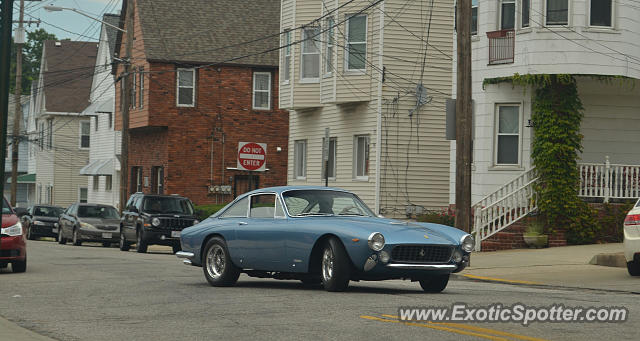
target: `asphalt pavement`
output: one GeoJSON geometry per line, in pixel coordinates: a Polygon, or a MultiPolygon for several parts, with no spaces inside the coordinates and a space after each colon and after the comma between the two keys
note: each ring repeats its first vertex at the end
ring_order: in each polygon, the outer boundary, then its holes
{"type": "MultiPolygon", "coordinates": [[[[165,247],[155,247],[145,254],[88,244],[78,247],[46,241],[28,241],[29,265],[26,273],[14,274],[5,269],[0,272],[0,340],[20,341],[53,339],[58,340],[252,340],[261,339],[306,340],[359,339],[526,340],[594,340],[599,339],[636,340],[640,313],[640,301],[632,286],[640,281],[626,277],[626,268],[607,268],[620,277],[634,281],[615,290],[564,286],[554,278],[538,274],[556,274],[554,268],[565,265],[575,273],[579,266],[587,266],[585,274],[604,275],[601,267],[562,260],[565,264],[544,265],[563,253],[576,254],[575,250],[525,250],[474,254],[471,267],[452,279],[442,294],[424,294],[417,283],[406,281],[353,282],[346,293],[327,293],[319,286],[306,286],[297,281],[283,281],[249,278],[243,274],[235,288],[215,288],[208,285],[200,268],[185,266],[165,247]],[[506,306],[519,303],[531,306],[548,306],[559,303],[566,306],[585,307],[623,306],[629,309],[629,321],[621,323],[534,323],[527,326],[515,322],[407,323],[397,321],[398,308],[403,306],[422,307],[450,306],[455,303],[482,306],[498,303],[506,306]],[[558,253],[549,256],[545,251],[558,253]]],[[[589,283],[593,278],[586,275],[581,280],[589,283]]]]}

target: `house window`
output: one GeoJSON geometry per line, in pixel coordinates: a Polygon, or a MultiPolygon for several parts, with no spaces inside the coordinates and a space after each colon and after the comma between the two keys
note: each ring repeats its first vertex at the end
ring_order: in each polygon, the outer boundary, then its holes
{"type": "MultiPolygon", "coordinates": [[[[50,204],[54,203],[53,202],[53,186],[51,185],[47,185],[46,188],[46,199],[45,203],[50,204]]],[[[86,191],[86,188],[85,189],[86,191]]]]}
{"type": "Polygon", "coordinates": [[[112,175],[108,175],[106,176],[105,177],[105,190],[107,191],[111,191],[112,189],[112,175]]]}
{"type": "Polygon", "coordinates": [[[335,25],[334,18],[331,17],[326,20],[327,29],[326,27],[325,36],[325,74],[331,74],[334,68],[333,64],[334,46],[334,27],[335,25]]]}
{"type": "Polygon", "coordinates": [[[546,0],[546,25],[568,25],[568,0],[546,0]]]}
{"type": "Polygon", "coordinates": [[[164,185],[164,168],[161,166],[154,166],[156,167],[152,167],[152,192],[158,194],[163,194],[164,190],[163,191],[164,185]]]}
{"type": "Polygon", "coordinates": [[[294,158],[295,160],[294,167],[295,179],[306,179],[306,162],[307,144],[307,140],[296,140],[294,146],[294,158]]]}
{"type": "Polygon", "coordinates": [[[472,9],[471,30],[471,34],[473,35],[477,35],[478,31],[478,0],[472,0],[472,9]]]}
{"type": "Polygon", "coordinates": [[[320,33],[320,29],[316,27],[302,29],[303,33],[301,69],[301,77],[303,81],[318,81],[319,77],[320,62],[320,51],[318,45],[318,36],[320,33]]]}
{"type": "Polygon", "coordinates": [[[498,105],[497,126],[496,151],[496,165],[515,165],[519,164],[520,120],[520,107],[517,105],[498,105]]]}
{"type": "Polygon", "coordinates": [[[177,74],[177,106],[182,107],[191,107],[195,106],[196,75],[195,69],[178,69],[177,74]]]}
{"type": "MultiPolygon", "coordinates": [[[[329,139],[328,154],[328,172],[327,176],[331,179],[336,179],[336,148],[337,138],[333,137],[329,139]]],[[[325,179],[325,163],[322,159],[322,179],[325,179]]],[[[323,138],[323,158],[325,154],[326,140],[327,139],[323,138]]]]}
{"type": "Polygon", "coordinates": [[[142,167],[138,166],[135,166],[131,168],[131,176],[132,192],[142,192],[142,167]]]}
{"type": "Polygon", "coordinates": [[[291,41],[292,31],[288,31],[284,33],[284,42],[283,67],[283,76],[282,78],[284,82],[288,83],[290,79],[291,55],[291,41]]]}
{"type": "Polygon", "coordinates": [[[612,0],[590,0],[590,26],[612,27],[612,0]]]}
{"type": "Polygon", "coordinates": [[[52,149],[53,145],[53,119],[48,119],[50,120],[47,120],[48,127],[47,132],[47,145],[48,149],[52,149]]]}
{"type": "Polygon", "coordinates": [[[367,42],[367,36],[366,32],[367,26],[367,15],[358,15],[350,17],[347,21],[347,71],[357,71],[364,70],[365,68],[367,42]]]}
{"type": "Polygon", "coordinates": [[[521,0],[521,7],[522,5],[521,12],[521,28],[525,28],[530,26],[530,0],[521,0]]]}
{"type": "Polygon", "coordinates": [[[80,148],[89,148],[90,146],[90,122],[88,121],[83,121],[81,122],[80,123],[80,148]]]}
{"type": "Polygon", "coordinates": [[[131,96],[131,108],[136,108],[137,92],[136,93],[137,83],[137,75],[135,69],[132,73],[132,77],[131,96]]]}
{"type": "Polygon", "coordinates": [[[143,104],[144,98],[144,68],[141,67],[139,70],[139,108],[143,108],[144,106],[144,102],[143,104]]]}
{"type": "Polygon", "coordinates": [[[88,188],[84,187],[80,187],[82,188],[79,188],[79,197],[78,201],[81,203],[87,203],[88,201],[88,188]]]}
{"type": "Polygon", "coordinates": [[[514,29],[515,25],[515,0],[501,0],[501,5],[500,10],[501,16],[501,21],[500,30],[509,30],[514,29]]]}
{"type": "Polygon", "coordinates": [[[98,191],[99,189],[99,176],[93,176],[93,191],[98,191]]]}
{"type": "Polygon", "coordinates": [[[253,109],[269,110],[271,106],[271,72],[254,72],[253,77],[253,109]]]}
{"type": "Polygon", "coordinates": [[[369,169],[369,135],[360,135],[354,137],[354,177],[357,179],[368,179],[369,169]]]}

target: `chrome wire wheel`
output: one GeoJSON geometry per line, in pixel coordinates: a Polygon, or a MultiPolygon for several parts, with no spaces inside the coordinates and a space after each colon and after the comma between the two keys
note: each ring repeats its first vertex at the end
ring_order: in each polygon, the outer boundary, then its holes
{"type": "Polygon", "coordinates": [[[206,268],[209,275],[212,279],[216,280],[220,278],[223,274],[225,269],[226,264],[225,257],[225,251],[221,246],[216,244],[209,249],[206,258],[206,268]]]}
{"type": "Polygon", "coordinates": [[[330,247],[327,247],[324,251],[322,259],[322,272],[323,282],[327,282],[331,280],[333,278],[334,268],[334,256],[332,251],[330,247]]]}

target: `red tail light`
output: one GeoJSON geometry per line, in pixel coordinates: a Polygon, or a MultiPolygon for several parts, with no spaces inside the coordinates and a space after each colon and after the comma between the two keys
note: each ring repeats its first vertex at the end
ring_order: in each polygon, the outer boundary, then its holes
{"type": "Polygon", "coordinates": [[[635,225],[640,225],[640,214],[631,214],[627,215],[624,221],[624,225],[626,226],[635,225]]]}

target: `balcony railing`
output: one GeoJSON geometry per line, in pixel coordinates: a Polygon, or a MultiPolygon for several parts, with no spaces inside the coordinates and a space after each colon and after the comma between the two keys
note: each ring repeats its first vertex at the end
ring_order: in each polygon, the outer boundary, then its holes
{"type": "Polygon", "coordinates": [[[579,192],[579,196],[590,198],[602,198],[604,202],[609,202],[610,199],[635,199],[640,197],[640,165],[633,165],[611,164],[607,155],[605,163],[583,163],[579,164],[580,183],[579,192]]]}
{"type": "Polygon", "coordinates": [[[503,64],[514,63],[515,39],[515,30],[501,30],[499,31],[487,32],[487,36],[489,41],[489,65],[503,64]]]}

